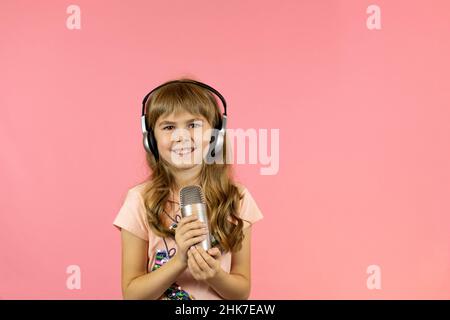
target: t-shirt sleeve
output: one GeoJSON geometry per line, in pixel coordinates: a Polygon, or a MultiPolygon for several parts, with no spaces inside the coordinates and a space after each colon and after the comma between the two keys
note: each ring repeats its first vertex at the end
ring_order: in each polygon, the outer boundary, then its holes
{"type": "Polygon", "coordinates": [[[140,195],[136,190],[129,189],[127,193],[124,201],[114,221],[113,220],[113,225],[120,230],[122,228],[147,241],[149,240],[149,229],[146,217],[145,208],[142,197],[140,195]]]}
{"type": "Polygon", "coordinates": [[[244,188],[243,192],[244,196],[241,200],[240,218],[243,219],[243,229],[250,227],[254,223],[262,219],[263,216],[256,202],[252,196],[247,188],[244,188]]]}

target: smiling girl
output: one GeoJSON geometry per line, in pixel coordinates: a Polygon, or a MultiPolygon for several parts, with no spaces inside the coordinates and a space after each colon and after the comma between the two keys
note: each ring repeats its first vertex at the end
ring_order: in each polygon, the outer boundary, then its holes
{"type": "MultiPolygon", "coordinates": [[[[122,294],[125,299],[161,299],[178,300],[201,299],[248,299],[251,288],[250,261],[251,225],[264,217],[246,186],[234,181],[231,164],[221,161],[213,162],[205,161],[210,153],[213,129],[219,127],[223,119],[212,88],[200,82],[185,78],[167,82],[156,89],[144,103],[146,127],[151,129],[155,143],[151,151],[146,145],[147,161],[152,174],[146,181],[129,189],[122,206],[113,223],[121,231],[122,247],[122,294]],[[181,218],[179,191],[187,185],[198,185],[202,188],[207,208],[209,235],[201,221],[195,216],[181,218]],[[207,251],[197,245],[208,236],[212,239],[213,247],[207,251]]],[[[223,146],[218,154],[213,155],[221,159],[227,154],[226,133],[223,146]]]]}

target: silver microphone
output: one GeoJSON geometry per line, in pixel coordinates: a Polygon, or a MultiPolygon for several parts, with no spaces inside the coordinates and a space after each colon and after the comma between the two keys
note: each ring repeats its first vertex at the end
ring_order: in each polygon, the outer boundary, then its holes
{"type": "Polygon", "coordinates": [[[211,248],[211,242],[209,229],[209,225],[207,215],[206,205],[202,190],[200,186],[196,185],[193,185],[184,187],[180,190],[180,204],[182,217],[190,216],[193,214],[197,214],[199,220],[206,224],[207,232],[207,238],[200,243],[201,247],[206,251],[211,248]]]}

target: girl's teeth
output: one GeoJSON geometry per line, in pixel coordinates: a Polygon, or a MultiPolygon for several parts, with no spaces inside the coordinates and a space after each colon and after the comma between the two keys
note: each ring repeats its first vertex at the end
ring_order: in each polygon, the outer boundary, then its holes
{"type": "Polygon", "coordinates": [[[174,152],[180,155],[182,155],[187,154],[192,152],[194,150],[191,148],[185,148],[180,150],[174,151],[174,152]]]}

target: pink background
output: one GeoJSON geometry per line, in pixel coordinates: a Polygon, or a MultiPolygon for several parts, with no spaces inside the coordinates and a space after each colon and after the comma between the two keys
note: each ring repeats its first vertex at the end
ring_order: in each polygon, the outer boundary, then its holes
{"type": "Polygon", "coordinates": [[[0,154],[0,299],[120,299],[120,235],[112,224],[128,189],[147,176],[139,121],[142,99],[149,90],[166,80],[188,75],[213,86],[225,96],[229,105],[229,128],[280,128],[280,167],[277,175],[265,176],[258,172],[263,165],[237,165],[238,178],[249,188],[265,217],[253,227],[252,272],[252,299],[448,299],[450,295],[450,74],[450,1],[296,1],[204,1],[32,1],[4,0],[0,2],[0,154]],[[381,7],[382,30],[368,30],[366,8],[373,3],[381,7]],[[66,289],[66,267],[77,264],[81,269],[81,290],[66,289]],[[73,3],[81,7],[81,30],[66,29],[67,7],[73,3]],[[368,265],[380,266],[382,289],[370,291],[366,285],[368,265]]]}

